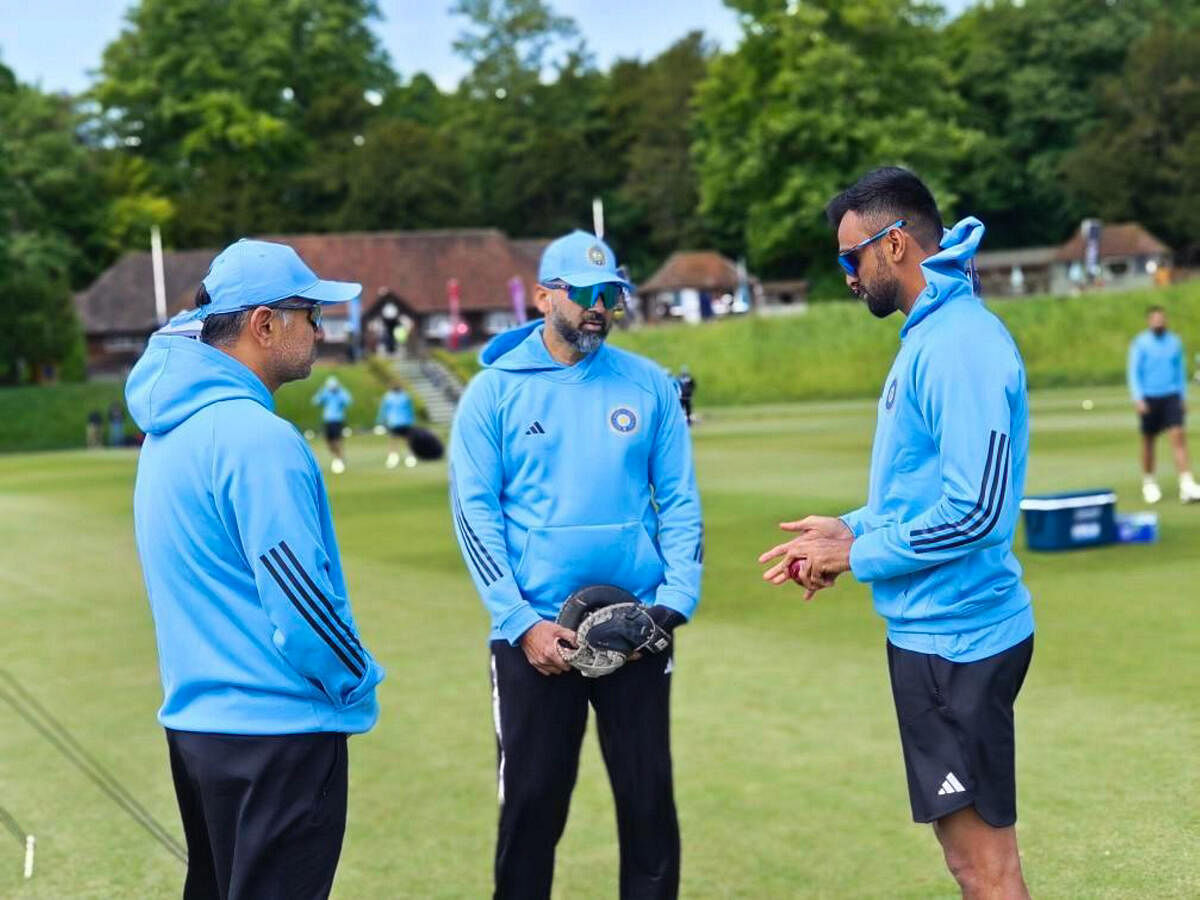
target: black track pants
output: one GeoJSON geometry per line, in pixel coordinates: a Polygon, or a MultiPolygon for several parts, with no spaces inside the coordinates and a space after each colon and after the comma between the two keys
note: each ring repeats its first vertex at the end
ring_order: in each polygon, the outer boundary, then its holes
{"type": "Polygon", "coordinates": [[[599,679],[585,679],[578,672],[544,677],[529,664],[522,650],[503,641],[492,642],[493,708],[498,741],[500,817],[495,863],[495,897],[534,900],[550,897],[555,848],[565,826],[590,704],[595,708],[599,738],[615,799],[620,853],[620,897],[624,900],[654,900],[677,897],[680,865],[679,833],[674,802],[669,737],[669,657],[647,656],[599,679]]]}
{"type": "Polygon", "coordinates": [[[345,734],[325,733],[272,736],[242,736],[166,730],[172,772],[188,848],[188,869],[183,895],[186,900],[306,900],[328,897],[341,851],[347,808],[347,751],[345,734]]]}

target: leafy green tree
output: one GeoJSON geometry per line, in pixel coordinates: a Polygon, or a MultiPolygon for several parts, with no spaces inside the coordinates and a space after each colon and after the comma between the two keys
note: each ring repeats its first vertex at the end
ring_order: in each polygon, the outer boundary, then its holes
{"type": "Polygon", "coordinates": [[[313,154],[300,178],[302,193],[297,202],[310,204],[305,217],[309,227],[319,230],[387,230],[462,226],[474,222],[472,199],[463,186],[466,179],[460,140],[450,124],[456,113],[456,98],[443,94],[427,75],[417,74],[407,83],[398,82],[374,98],[379,106],[363,129],[350,138],[313,154]],[[324,194],[329,202],[311,203],[314,194],[324,194]]]}
{"type": "Polygon", "coordinates": [[[1120,70],[1130,44],[1146,31],[1155,11],[1165,7],[1161,0],[998,0],[973,7],[947,26],[940,45],[953,71],[957,89],[967,104],[966,122],[988,136],[958,171],[956,185],[967,209],[979,215],[989,227],[989,247],[1058,243],[1074,230],[1087,210],[1076,202],[1078,195],[1067,190],[1063,177],[1063,161],[1085,130],[1094,127],[1100,117],[1095,84],[1120,70]]]}
{"type": "Polygon", "coordinates": [[[605,114],[614,132],[612,143],[622,162],[623,178],[609,205],[611,231],[623,248],[623,257],[640,278],[673,250],[705,246],[709,242],[698,209],[699,201],[697,179],[690,153],[691,99],[713,53],[700,32],[691,33],[645,64],[634,60],[619,61],[611,68],[605,114]]]}
{"type": "Polygon", "coordinates": [[[0,66],[0,321],[5,322],[0,337],[0,384],[40,378],[49,366],[57,370],[68,359],[73,363],[70,375],[81,376],[82,337],[71,299],[71,284],[82,284],[109,260],[103,252],[103,220],[108,203],[96,158],[79,134],[80,119],[72,99],[48,94],[17,82],[10,71],[0,66]]]}
{"type": "Polygon", "coordinates": [[[82,378],[82,335],[72,301],[66,262],[71,252],[64,239],[28,233],[11,233],[0,245],[0,318],[6,325],[0,332],[0,384],[15,384],[25,380],[39,380],[46,367],[58,367],[67,361],[72,364],[65,374],[73,378],[82,378]]]}
{"type": "Polygon", "coordinates": [[[1197,235],[1195,208],[1200,192],[1200,29],[1161,22],[1131,48],[1121,73],[1103,80],[1098,90],[1100,118],[1078,147],[1065,157],[1063,172],[1079,207],[1111,221],[1136,220],[1181,251],[1184,259],[1200,258],[1200,239],[1197,235]]]}
{"type": "Polygon", "coordinates": [[[5,175],[7,202],[3,204],[5,227],[13,233],[42,234],[52,238],[61,255],[54,268],[63,268],[72,284],[83,285],[112,258],[105,251],[103,222],[108,202],[96,154],[84,143],[79,134],[80,117],[70,97],[46,94],[30,86],[15,84],[0,94],[0,151],[7,161],[5,175]]]}
{"type": "MultiPolygon", "coordinates": [[[[557,52],[564,43],[578,40],[578,29],[573,19],[556,14],[544,0],[457,0],[450,10],[451,14],[466,18],[468,25],[454,41],[453,49],[473,65],[469,80],[473,87],[499,89],[512,93],[528,88],[546,68],[560,61],[557,52]]],[[[581,40],[576,49],[577,54],[584,54],[581,40]]]]}
{"type": "Polygon", "coordinates": [[[382,230],[436,228],[467,224],[468,212],[464,210],[461,186],[465,178],[456,144],[446,132],[410,118],[380,118],[366,130],[362,146],[348,153],[346,175],[347,193],[343,206],[330,224],[337,230],[382,230]]]}
{"type": "Polygon", "coordinates": [[[823,218],[823,208],[830,198],[863,172],[882,164],[905,164],[927,180],[948,213],[955,208],[954,167],[980,147],[981,134],[963,125],[964,105],[953,89],[948,68],[936,52],[939,8],[910,0],[796,0],[786,4],[739,0],[733,4],[741,13],[745,31],[737,51],[715,59],[697,91],[694,153],[699,176],[701,209],[724,248],[735,254],[745,248],[751,265],[761,274],[801,274],[816,262],[828,270],[833,242],[823,218]]]}
{"type": "Polygon", "coordinates": [[[469,26],[455,43],[455,49],[474,65],[457,92],[457,114],[448,124],[462,148],[467,177],[465,188],[479,221],[518,235],[551,235],[590,222],[591,197],[619,181],[619,162],[611,151],[612,130],[602,111],[607,79],[593,67],[572,21],[554,14],[542,0],[461,0],[451,11],[467,17],[469,26]],[[557,77],[550,81],[542,80],[553,70],[557,77]]]}
{"type": "Polygon", "coordinates": [[[302,228],[337,209],[344,198],[344,180],[323,178],[304,171],[309,159],[352,144],[376,111],[370,98],[386,91],[395,78],[368,24],[377,13],[374,0],[316,0],[282,3],[265,0],[141,0],[127,12],[128,27],[105,50],[94,94],[112,139],[149,164],[154,185],[173,199],[178,209],[172,236],[180,244],[218,243],[246,232],[302,228]]]}

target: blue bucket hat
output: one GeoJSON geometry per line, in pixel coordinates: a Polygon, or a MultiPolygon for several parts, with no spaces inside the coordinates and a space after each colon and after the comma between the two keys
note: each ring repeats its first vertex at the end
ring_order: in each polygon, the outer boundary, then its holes
{"type": "Polygon", "coordinates": [[[616,257],[611,248],[602,240],[587,232],[578,229],[550,243],[543,252],[539,266],[538,279],[543,285],[557,279],[576,287],[585,287],[608,282],[623,284],[630,292],[635,288],[618,269],[616,257]]]}
{"type": "Polygon", "coordinates": [[[202,282],[212,302],[198,309],[199,318],[269,305],[295,297],[321,304],[331,304],[348,302],[360,296],[363,288],[357,283],[322,280],[307,266],[296,251],[288,245],[257,240],[241,239],[224,250],[213,260],[202,282]]]}

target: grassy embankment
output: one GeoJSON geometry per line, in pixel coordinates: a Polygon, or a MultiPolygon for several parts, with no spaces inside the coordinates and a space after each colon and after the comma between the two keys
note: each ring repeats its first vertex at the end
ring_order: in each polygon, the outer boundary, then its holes
{"type": "MultiPolygon", "coordinates": [[[[85,442],[85,424],[88,413],[94,409],[106,416],[111,403],[123,400],[123,383],[115,380],[98,380],[89,383],[0,389],[0,453],[81,447],[85,442]]],[[[276,411],[303,429],[319,430],[321,419],[320,409],[311,403],[311,399],[329,375],[334,373],[355,399],[348,412],[348,425],[357,430],[374,425],[380,399],[386,388],[390,373],[388,364],[380,360],[369,360],[355,365],[318,365],[307,380],[286,385],[276,395],[276,411]]],[[[420,397],[413,395],[417,417],[424,417],[424,406],[420,397]]],[[[135,425],[127,416],[126,430],[129,435],[135,433],[135,425]]],[[[102,432],[107,440],[107,418],[102,432]]]]}
{"type": "MultiPolygon", "coordinates": [[[[655,359],[675,372],[686,363],[698,382],[697,403],[701,406],[856,398],[876,395],[895,353],[901,317],[875,321],[860,304],[849,302],[814,303],[804,315],[767,318],[752,317],[707,323],[698,327],[675,325],[614,333],[612,343],[655,359]]],[[[1200,353],[1200,281],[1161,290],[1086,295],[1072,298],[1046,297],[991,302],[988,306],[1005,321],[1025,356],[1031,388],[1120,384],[1123,380],[1127,348],[1132,336],[1144,327],[1145,307],[1156,302],[1168,308],[1172,328],[1180,333],[1187,348],[1200,353]]],[[[474,351],[438,356],[466,380],[479,368],[474,351]]]]}

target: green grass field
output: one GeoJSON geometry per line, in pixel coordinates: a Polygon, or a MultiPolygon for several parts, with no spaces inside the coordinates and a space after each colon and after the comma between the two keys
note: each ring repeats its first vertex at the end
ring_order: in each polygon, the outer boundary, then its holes
{"type": "MultiPolygon", "coordinates": [[[[847,581],[805,606],[797,588],[772,589],[759,581],[755,556],[777,540],[777,521],[857,506],[864,493],[874,404],[853,402],[709,409],[694,436],[709,539],[704,595],[696,621],[680,633],[673,708],[674,750],[684,853],[683,896],[688,898],[949,897],[957,895],[929,828],[911,824],[883,654],[883,630],[862,587],[847,581]]],[[[1160,504],[1161,543],[1059,555],[1020,553],[1035,600],[1039,628],[1034,663],[1018,707],[1021,838],[1028,881],[1036,897],[1197,897],[1200,893],[1200,509],[1171,501],[1160,504]]],[[[330,486],[354,607],[366,642],[388,668],[378,728],[351,741],[351,799],[347,837],[334,896],[345,898],[478,898],[488,895],[496,809],[485,618],[452,539],[442,464],[386,472],[382,439],[352,438],[348,473],[330,486]]],[[[173,833],[180,834],[162,734],[153,717],[160,695],[152,629],[135,552],[130,511],[136,456],[131,450],[0,456],[0,521],[4,521],[0,659],[173,833]]],[[[183,867],[0,702],[0,804],[38,838],[38,870],[30,883],[21,881],[22,848],[0,830],[0,897],[178,897],[183,867]]],[[[1112,486],[1124,510],[1140,509],[1133,416],[1122,390],[1054,391],[1035,395],[1029,491],[1112,486]]],[[[568,829],[560,847],[556,897],[602,898],[616,896],[615,823],[594,734],[589,735],[568,829]]]]}

